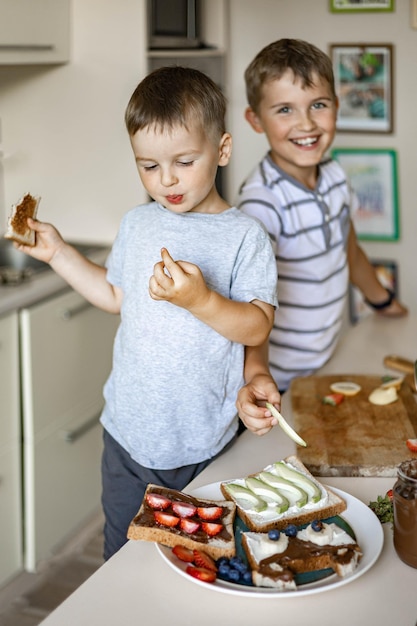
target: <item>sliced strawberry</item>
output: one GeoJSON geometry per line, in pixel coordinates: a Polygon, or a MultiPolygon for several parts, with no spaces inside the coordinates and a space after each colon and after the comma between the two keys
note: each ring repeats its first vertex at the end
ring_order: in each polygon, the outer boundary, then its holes
{"type": "Polygon", "coordinates": [[[180,545],[175,545],[172,549],[173,554],[179,559],[182,561],[191,563],[194,562],[194,554],[192,550],[180,545]]]}
{"type": "Polygon", "coordinates": [[[204,522],[202,524],[202,529],[206,534],[210,536],[214,536],[218,534],[222,531],[223,527],[222,523],[204,522]]]}
{"type": "Polygon", "coordinates": [[[386,495],[392,502],[393,498],[393,489],[389,489],[386,493],[386,495]]]}
{"type": "Polygon", "coordinates": [[[333,393],[325,396],[322,399],[323,404],[328,404],[332,406],[335,406],[339,404],[343,401],[345,397],[344,394],[340,393],[333,393]]]}
{"type": "Polygon", "coordinates": [[[197,567],[191,566],[187,566],[186,571],[188,574],[201,581],[206,582],[213,583],[216,579],[216,572],[207,569],[205,568],[197,567]]]}
{"type": "Polygon", "coordinates": [[[164,510],[170,506],[171,502],[168,498],[160,494],[150,492],[146,494],[146,501],[152,509],[164,510]]]}
{"type": "Polygon", "coordinates": [[[221,506],[211,506],[209,507],[199,507],[197,508],[197,512],[200,518],[206,520],[214,520],[219,518],[222,514],[223,510],[221,506]]]}
{"type": "Polygon", "coordinates": [[[211,556],[199,549],[194,549],[193,552],[194,558],[194,562],[197,567],[201,567],[212,571],[217,572],[217,568],[215,563],[211,556]]]}
{"type": "Polygon", "coordinates": [[[181,518],[180,521],[180,529],[189,534],[193,534],[197,532],[200,527],[200,522],[186,518],[181,518]]]}
{"type": "Polygon", "coordinates": [[[416,453],[417,451],[417,438],[409,438],[408,440],[407,438],[406,444],[409,450],[412,452],[416,453]]]}
{"type": "Polygon", "coordinates": [[[197,509],[197,507],[190,503],[184,502],[172,502],[172,508],[177,515],[182,518],[190,517],[194,515],[197,509]]]}
{"type": "Polygon", "coordinates": [[[155,521],[159,524],[170,527],[175,527],[179,522],[180,521],[178,517],[165,512],[157,510],[158,511],[154,511],[154,515],[155,521]]]}

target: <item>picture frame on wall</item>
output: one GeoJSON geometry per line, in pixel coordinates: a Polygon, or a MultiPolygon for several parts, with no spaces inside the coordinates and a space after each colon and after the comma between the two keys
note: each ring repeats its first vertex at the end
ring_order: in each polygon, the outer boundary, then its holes
{"type": "MultiPolygon", "coordinates": [[[[398,298],[398,267],[396,262],[391,260],[369,260],[375,268],[380,283],[387,289],[393,292],[395,298],[398,298]]],[[[374,310],[366,302],[361,292],[351,284],[349,290],[349,317],[352,324],[356,324],[363,319],[374,313],[374,310]]]]}
{"type": "Polygon", "coordinates": [[[395,0],[330,0],[330,11],[337,13],[345,13],[349,12],[353,13],[362,12],[393,12],[395,8],[395,0]]]}
{"type": "Polygon", "coordinates": [[[397,156],[396,151],[389,149],[371,149],[334,148],[331,153],[332,157],[338,161],[345,172],[352,187],[358,197],[359,203],[358,209],[353,213],[352,218],[358,239],[372,241],[394,241],[399,239],[398,177],[397,172],[397,156]]]}
{"type": "Polygon", "coordinates": [[[393,49],[392,44],[365,44],[330,44],[330,55],[333,63],[336,93],[339,99],[339,106],[337,122],[337,129],[344,132],[393,133],[393,88],[392,83],[393,49]]]}

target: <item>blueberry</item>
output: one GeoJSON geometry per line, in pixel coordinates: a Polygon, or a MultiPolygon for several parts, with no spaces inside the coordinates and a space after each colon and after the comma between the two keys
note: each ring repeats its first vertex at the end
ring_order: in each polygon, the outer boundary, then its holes
{"type": "Polygon", "coordinates": [[[247,564],[242,561],[238,561],[234,566],[234,567],[242,576],[248,569],[248,568],[247,564]]]}
{"type": "Polygon", "coordinates": [[[284,532],[289,537],[295,537],[297,534],[297,527],[293,524],[291,524],[287,526],[284,532]]]}
{"type": "Polygon", "coordinates": [[[273,541],[278,541],[280,537],[280,531],[277,529],[273,529],[268,531],[268,538],[273,541]]]}
{"type": "Polygon", "coordinates": [[[228,564],[229,563],[229,559],[226,557],[221,557],[216,561],[216,565],[219,569],[220,566],[224,564],[228,564]]]}
{"type": "Polygon", "coordinates": [[[247,584],[251,584],[252,582],[252,574],[250,570],[248,570],[243,574],[242,578],[243,582],[247,584]]]}
{"type": "Polygon", "coordinates": [[[219,571],[221,570],[228,571],[231,569],[230,564],[230,563],[226,561],[217,566],[219,571]]]}
{"type": "Polygon", "coordinates": [[[240,578],[240,573],[235,569],[230,569],[228,576],[228,580],[229,580],[232,582],[238,582],[240,578]]]}
{"type": "Polygon", "coordinates": [[[316,532],[320,532],[323,528],[323,524],[321,520],[314,520],[311,524],[311,528],[316,532]]]}

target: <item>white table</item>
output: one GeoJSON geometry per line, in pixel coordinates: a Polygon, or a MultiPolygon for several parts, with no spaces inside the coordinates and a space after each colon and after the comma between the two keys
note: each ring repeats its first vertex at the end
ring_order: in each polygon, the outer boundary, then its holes
{"type": "MultiPolygon", "coordinates": [[[[282,624],[290,626],[357,626],[376,624],[380,626],[415,626],[417,622],[417,570],[405,565],[397,556],[393,547],[391,525],[384,524],[384,547],[378,560],[370,570],[349,584],[314,595],[257,598],[230,595],[214,591],[209,585],[202,587],[180,575],[164,562],[153,543],[130,541],[46,619],[41,626],[118,626],[122,624],[139,624],[143,626],[189,625],[210,626],[216,625],[263,626],[282,624]]],[[[351,329],[341,341],[337,352],[321,373],[384,373],[382,359],[387,354],[398,354],[413,361],[417,356],[417,315],[399,320],[389,320],[372,316],[351,329]]],[[[294,452],[293,444],[278,427],[262,438],[245,431],[234,446],[191,483],[188,489],[230,478],[244,476],[294,452]]],[[[367,504],[393,486],[394,478],[329,478],[322,482],[346,491],[367,504]]],[[[284,394],[282,412],[291,420],[290,398],[284,394]]]]}

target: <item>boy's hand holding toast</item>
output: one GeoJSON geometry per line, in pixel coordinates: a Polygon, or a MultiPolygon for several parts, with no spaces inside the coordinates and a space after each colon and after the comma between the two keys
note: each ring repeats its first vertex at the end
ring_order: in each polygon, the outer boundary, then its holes
{"type": "Polygon", "coordinates": [[[64,241],[58,231],[50,224],[38,221],[31,218],[28,218],[27,222],[30,229],[34,230],[36,236],[35,241],[35,245],[31,246],[22,244],[15,246],[21,251],[37,259],[46,263],[50,263],[55,255],[64,243],[64,241]]]}

